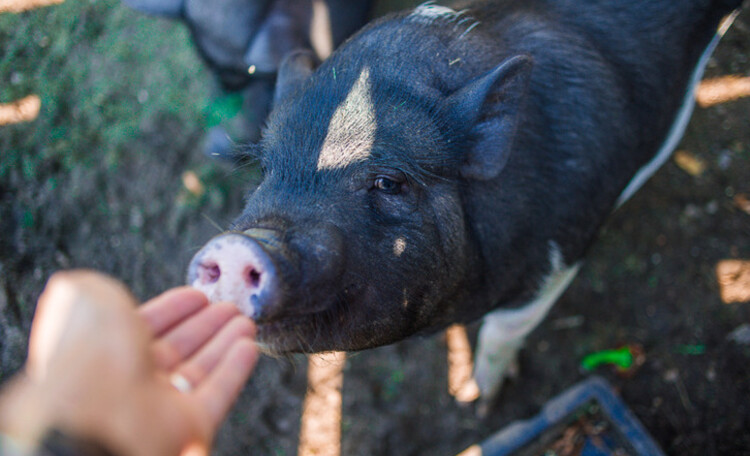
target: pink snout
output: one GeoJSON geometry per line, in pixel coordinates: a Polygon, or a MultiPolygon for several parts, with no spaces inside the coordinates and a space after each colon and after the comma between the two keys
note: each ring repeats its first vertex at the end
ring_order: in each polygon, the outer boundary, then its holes
{"type": "Polygon", "coordinates": [[[206,294],[212,303],[223,301],[234,303],[242,313],[251,318],[258,320],[270,317],[276,308],[279,298],[279,280],[276,267],[271,257],[264,249],[258,241],[242,233],[226,233],[212,239],[194,256],[189,265],[187,283],[206,294]]]}

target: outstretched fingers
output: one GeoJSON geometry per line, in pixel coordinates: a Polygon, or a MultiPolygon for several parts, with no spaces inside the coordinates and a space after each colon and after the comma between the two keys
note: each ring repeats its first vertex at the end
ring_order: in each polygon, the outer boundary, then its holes
{"type": "Polygon", "coordinates": [[[239,313],[236,307],[229,303],[209,304],[204,294],[187,286],[166,292],[148,302],[139,308],[139,314],[144,318],[155,337],[152,347],[156,367],[171,375],[172,384],[188,394],[200,409],[207,428],[215,432],[236,399],[258,360],[259,353],[254,341],[256,329],[252,321],[239,313]]]}
{"type": "Polygon", "coordinates": [[[160,336],[153,344],[153,353],[157,367],[169,371],[176,369],[180,364],[186,362],[189,358],[212,340],[230,320],[239,315],[239,311],[232,304],[224,303],[219,303],[203,309],[179,323],[160,336]]]}
{"type": "Polygon", "coordinates": [[[187,319],[208,306],[209,302],[206,296],[201,292],[190,287],[185,286],[169,290],[154,298],[148,301],[138,308],[138,313],[143,317],[153,333],[154,337],[159,337],[183,321],[187,319]]]}
{"type": "Polygon", "coordinates": [[[244,316],[240,315],[232,318],[203,346],[192,356],[174,369],[173,373],[178,374],[184,378],[193,386],[199,385],[215,368],[237,341],[243,338],[248,339],[255,339],[255,327],[251,320],[244,316]]]}
{"type": "Polygon", "coordinates": [[[205,411],[205,418],[210,429],[216,430],[225,418],[249,377],[259,357],[259,353],[255,344],[251,339],[243,337],[237,340],[208,376],[195,391],[195,398],[199,406],[205,411]]]}

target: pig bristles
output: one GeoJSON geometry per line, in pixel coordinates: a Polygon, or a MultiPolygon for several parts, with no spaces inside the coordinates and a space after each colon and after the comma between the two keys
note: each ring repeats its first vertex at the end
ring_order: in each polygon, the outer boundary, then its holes
{"type": "Polygon", "coordinates": [[[263,355],[277,359],[285,359],[290,362],[294,361],[293,360],[293,354],[288,352],[280,352],[270,345],[263,342],[256,341],[256,346],[263,355]]]}
{"type": "Polygon", "coordinates": [[[210,218],[207,214],[203,213],[201,213],[202,217],[208,221],[214,228],[216,228],[218,232],[223,232],[224,230],[217,222],[210,218]]]}
{"type": "Polygon", "coordinates": [[[245,161],[244,165],[245,164],[253,164],[259,162],[261,158],[262,153],[262,149],[261,145],[248,143],[240,146],[239,145],[240,153],[245,161]]]}
{"type": "Polygon", "coordinates": [[[261,146],[257,144],[248,143],[238,144],[233,148],[236,150],[234,166],[231,173],[235,174],[242,170],[258,166],[261,160],[262,150],[261,146]]]}

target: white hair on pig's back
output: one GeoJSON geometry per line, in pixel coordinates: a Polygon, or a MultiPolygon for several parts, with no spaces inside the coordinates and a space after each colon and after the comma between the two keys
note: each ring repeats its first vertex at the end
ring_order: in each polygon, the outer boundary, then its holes
{"type": "Polygon", "coordinates": [[[417,7],[407,18],[411,21],[429,25],[442,21],[447,24],[453,24],[454,28],[454,32],[459,33],[460,31],[459,39],[463,37],[480,23],[466,14],[467,10],[455,11],[454,9],[444,6],[436,5],[431,2],[427,2],[417,7]]]}
{"type": "Polygon", "coordinates": [[[437,19],[454,19],[463,13],[457,12],[451,8],[444,6],[436,5],[430,1],[416,7],[414,11],[410,16],[412,19],[422,21],[431,22],[437,19]]]}

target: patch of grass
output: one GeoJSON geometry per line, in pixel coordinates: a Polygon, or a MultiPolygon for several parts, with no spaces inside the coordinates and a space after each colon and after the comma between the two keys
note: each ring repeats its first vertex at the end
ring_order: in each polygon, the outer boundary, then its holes
{"type": "Polygon", "coordinates": [[[69,171],[77,166],[88,167],[104,163],[108,169],[116,169],[125,154],[152,152],[132,148],[133,140],[144,134],[155,134],[166,119],[172,120],[186,131],[201,131],[204,127],[203,113],[211,100],[206,82],[211,80],[194,52],[186,29],[179,24],[149,17],[129,10],[115,0],[79,1],[69,0],[62,4],[19,14],[0,14],[0,102],[8,103],[30,94],[38,94],[43,101],[39,117],[34,122],[0,127],[0,146],[2,153],[0,164],[0,182],[14,172],[25,181],[39,179],[46,175],[69,171]]]}

